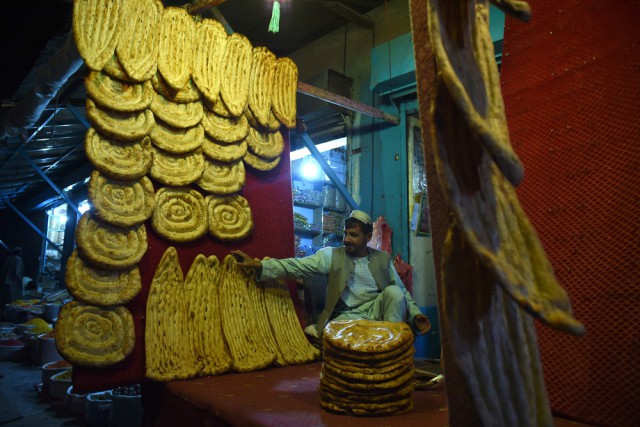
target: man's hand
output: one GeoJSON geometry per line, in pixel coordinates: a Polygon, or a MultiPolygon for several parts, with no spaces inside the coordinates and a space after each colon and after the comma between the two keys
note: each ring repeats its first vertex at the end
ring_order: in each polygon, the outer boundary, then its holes
{"type": "Polygon", "coordinates": [[[430,330],[431,326],[428,317],[423,314],[417,314],[414,318],[414,324],[418,331],[420,335],[422,335],[426,333],[430,330]]]}
{"type": "Polygon", "coordinates": [[[237,261],[237,265],[241,267],[251,268],[255,269],[259,269],[262,267],[262,263],[258,260],[255,259],[242,251],[238,250],[235,250],[230,252],[237,261]]]}

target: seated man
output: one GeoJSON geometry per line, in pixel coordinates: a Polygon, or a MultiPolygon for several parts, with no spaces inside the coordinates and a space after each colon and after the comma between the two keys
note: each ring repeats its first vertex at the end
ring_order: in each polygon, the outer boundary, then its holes
{"type": "Polygon", "coordinates": [[[256,269],[258,281],[282,278],[301,278],[323,275],[328,277],[325,306],[318,318],[315,336],[319,338],[328,321],[361,319],[406,322],[411,326],[415,333],[424,334],[430,329],[430,323],[427,317],[422,314],[400,279],[391,261],[389,254],[367,247],[373,233],[373,222],[370,216],[362,211],[354,210],[345,221],[343,242],[345,246],[323,248],[313,255],[304,258],[270,259],[259,261],[239,250],[232,252],[238,260],[238,266],[256,269]]]}

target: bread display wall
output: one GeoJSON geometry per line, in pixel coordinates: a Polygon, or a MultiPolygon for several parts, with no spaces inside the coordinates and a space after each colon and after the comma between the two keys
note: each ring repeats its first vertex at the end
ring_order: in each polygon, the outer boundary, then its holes
{"type": "MultiPolygon", "coordinates": [[[[274,169],[279,162],[283,147],[281,126],[295,126],[295,90],[298,72],[286,67],[278,74],[278,58],[265,48],[255,47],[241,34],[228,35],[219,21],[190,16],[183,7],[164,7],[160,0],[79,0],[74,3],[73,30],[78,51],[89,69],[84,81],[87,93],[86,112],[90,127],[86,134],[84,148],[93,170],[89,184],[90,211],[84,214],[76,230],[77,249],[67,263],[67,288],[80,306],[60,312],[59,351],[83,366],[103,367],[117,362],[130,353],[135,339],[133,324],[126,320],[124,305],[135,299],[142,287],[138,265],[148,249],[147,231],[169,243],[186,244],[208,238],[222,244],[247,240],[254,228],[250,203],[242,194],[246,178],[245,165],[256,172],[274,169]],[[70,350],[69,325],[87,318],[78,307],[109,319],[118,312],[124,320],[118,326],[127,330],[119,335],[123,341],[117,357],[84,357],[82,351],[70,350]],[[293,99],[285,97],[294,86],[293,99]]],[[[170,306],[165,294],[178,290],[203,297],[216,308],[218,295],[205,291],[213,278],[223,279],[217,272],[218,259],[196,259],[185,283],[181,271],[174,271],[177,254],[167,253],[159,265],[157,275],[174,281],[152,285],[147,307],[151,328],[166,324],[165,314],[188,312],[216,330],[216,317],[195,304],[170,306]]],[[[232,368],[246,371],[252,364],[220,348],[222,335],[208,336],[173,316],[171,334],[190,333],[201,338],[193,348],[148,359],[152,378],[185,377],[217,374],[232,368]],[[164,357],[193,361],[170,375],[156,367],[167,366],[164,357]]],[[[146,340],[147,354],[155,354],[150,345],[172,346],[159,338],[153,342],[146,340]]],[[[94,339],[107,339],[106,334],[96,333],[94,339]]]]}

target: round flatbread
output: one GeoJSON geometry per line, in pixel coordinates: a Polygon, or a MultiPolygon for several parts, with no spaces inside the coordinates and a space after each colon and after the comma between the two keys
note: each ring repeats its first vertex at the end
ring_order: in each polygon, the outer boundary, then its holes
{"type": "Polygon", "coordinates": [[[284,149],[284,142],[282,134],[279,132],[261,132],[254,128],[250,128],[247,138],[248,149],[257,156],[263,159],[269,159],[273,160],[279,157],[282,153],[284,149]]]}
{"type": "Polygon", "coordinates": [[[75,365],[90,367],[102,367],[112,365],[123,360],[133,351],[135,344],[135,332],[132,314],[124,306],[108,307],[101,307],[88,304],[78,301],[70,301],[61,308],[54,330],[56,346],[61,355],[68,361],[75,365]]]}
{"type": "Polygon", "coordinates": [[[244,197],[237,195],[230,197],[218,197],[210,195],[206,197],[206,201],[208,212],[208,224],[209,232],[215,239],[223,241],[236,241],[241,240],[249,236],[253,228],[253,222],[251,210],[248,202],[244,197]]]}
{"type": "Polygon", "coordinates": [[[203,175],[197,181],[198,186],[207,192],[220,195],[227,195],[237,193],[244,187],[246,180],[245,170],[242,161],[231,163],[224,163],[212,161],[207,159],[205,162],[206,164],[203,175]]]}
{"type": "Polygon", "coordinates": [[[229,144],[223,144],[206,137],[202,146],[203,152],[209,159],[220,162],[233,163],[242,159],[247,152],[247,143],[245,139],[238,142],[229,144]]]}
{"type": "Polygon", "coordinates": [[[156,194],[156,207],[152,219],[152,224],[153,228],[159,235],[168,240],[174,242],[190,242],[198,239],[204,236],[207,232],[208,227],[207,218],[207,210],[205,200],[199,192],[188,188],[161,188],[156,194]]]}
{"type": "Polygon", "coordinates": [[[120,305],[125,304],[132,300],[141,291],[141,276],[137,266],[122,270],[105,270],[87,264],[78,255],[75,250],[67,261],[65,273],[65,283],[68,291],[74,298],[93,305],[104,306],[120,305]]]}
{"type": "Polygon", "coordinates": [[[173,102],[157,93],[150,106],[152,111],[156,117],[172,126],[180,128],[187,128],[195,126],[202,120],[203,114],[203,108],[202,104],[199,100],[194,102],[182,103],[173,102]]]}
{"type": "Polygon", "coordinates": [[[86,108],[87,118],[94,128],[99,131],[101,135],[123,141],[132,141],[140,139],[148,135],[155,122],[152,111],[147,109],[131,112],[121,112],[104,108],[97,105],[89,96],[86,100],[86,108]]]}
{"type": "Polygon", "coordinates": [[[202,145],[204,138],[204,128],[199,124],[193,127],[187,128],[176,128],[157,119],[155,124],[150,133],[150,139],[155,146],[169,153],[178,154],[184,154],[194,151],[202,145]]]}
{"type": "Polygon", "coordinates": [[[213,139],[222,143],[233,143],[245,139],[249,132],[249,125],[245,116],[231,118],[219,115],[207,109],[205,109],[204,115],[201,123],[206,133],[213,139]]]}
{"type": "Polygon", "coordinates": [[[408,324],[400,322],[377,321],[362,319],[356,320],[342,320],[329,322],[325,328],[323,334],[323,344],[326,343],[330,345],[334,348],[351,352],[369,354],[373,353],[379,354],[395,350],[408,342],[413,342],[414,336],[412,331],[408,324]]]}
{"type": "Polygon", "coordinates": [[[95,102],[103,107],[116,111],[131,112],[142,110],[148,107],[151,103],[155,94],[150,82],[138,83],[134,83],[126,82],[113,78],[108,73],[92,71],[84,79],[86,89],[88,94],[95,102]]]}
{"type": "Polygon", "coordinates": [[[280,162],[280,156],[275,159],[264,159],[248,151],[243,158],[243,162],[248,166],[258,171],[264,172],[269,171],[275,169],[280,162]]]}
{"type": "Polygon", "coordinates": [[[94,167],[106,176],[116,179],[129,180],[136,180],[146,175],[150,168],[152,163],[152,153],[150,140],[148,136],[132,142],[123,142],[102,136],[91,127],[87,132],[85,137],[84,146],[85,152],[89,160],[94,167]]]}
{"type": "Polygon", "coordinates": [[[167,186],[185,186],[194,183],[200,179],[205,169],[205,160],[200,147],[192,152],[181,154],[173,154],[153,147],[154,156],[152,165],[149,174],[153,180],[167,186]]]}

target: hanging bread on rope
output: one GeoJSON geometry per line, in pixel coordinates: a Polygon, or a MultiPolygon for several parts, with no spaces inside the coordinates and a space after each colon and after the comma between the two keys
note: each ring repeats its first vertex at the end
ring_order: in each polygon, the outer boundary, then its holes
{"type": "Polygon", "coordinates": [[[73,33],[76,46],[80,55],[89,69],[96,71],[100,71],[114,54],[119,37],[122,30],[120,23],[124,0],[78,0],[73,2],[73,33]]]}
{"type": "Polygon", "coordinates": [[[294,62],[289,58],[283,57],[276,60],[273,95],[272,100],[272,110],[276,118],[285,126],[290,129],[294,128],[296,124],[296,97],[298,81],[298,69],[294,62]]]}
{"type": "Polygon", "coordinates": [[[144,137],[148,135],[155,122],[153,115],[150,109],[146,109],[132,112],[121,112],[101,107],[96,104],[89,96],[86,101],[86,111],[88,120],[92,125],[101,135],[123,141],[133,141],[144,137]]]}
{"type": "Polygon", "coordinates": [[[108,306],[126,304],[138,295],[142,288],[140,272],[137,266],[121,270],[105,270],[85,263],[75,250],[68,259],[65,272],[65,283],[68,291],[74,298],[90,304],[101,306],[108,306]]]}
{"type": "Polygon", "coordinates": [[[146,136],[140,139],[129,142],[120,141],[100,135],[94,128],[90,128],[85,135],[84,145],[84,149],[88,159],[96,169],[105,175],[115,179],[130,180],[136,180],[146,175],[150,168],[152,163],[152,155],[150,139],[146,136]]]}
{"type": "Polygon", "coordinates": [[[88,188],[88,195],[97,217],[112,225],[122,227],[128,227],[140,224],[150,218],[155,206],[155,195],[153,186],[150,180],[145,176],[137,180],[117,180],[105,176],[95,169],[90,176],[88,188]]]}
{"type": "Polygon", "coordinates": [[[196,25],[196,35],[195,46],[193,52],[193,80],[199,89],[204,99],[212,104],[217,102],[220,96],[220,88],[223,77],[220,65],[222,63],[226,48],[228,36],[223,26],[216,20],[206,18],[199,21],[196,25]]]}
{"type": "Polygon", "coordinates": [[[193,19],[184,8],[178,7],[165,7],[162,19],[159,42],[158,61],[158,69],[168,85],[177,91],[181,90],[187,83],[191,77],[192,71],[192,50],[195,38],[195,23],[193,19]]]}
{"type": "Polygon", "coordinates": [[[91,99],[101,106],[112,110],[124,112],[131,112],[143,110],[150,105],[155,96],[152,85],[148,82],[140,83],[129,83],[113,78],[104,72],[90,71],[84,80],[86,90],[91,99]]]}
{"type": "Polygon", "coordinates": [[[222,78],[220,91],[222,100],[233,117],[238,117],[242,115],[247,107],[252,63],[252,52],[253,48],[250,41],[244,36],[238,33],[233,33],[228,39],[226,48],[222,62],[222,78]]]}
{"type": "Polygon", "coordinates": [[[116,47],[116,52],[122,66],[128,76],[134,81],[147,81],[155,74],[157,69],[158,41],[164,6],[160,0],[124,0],[122,6],[122,14],[120,22],[120,33],[118,43],[116,47]]]}

